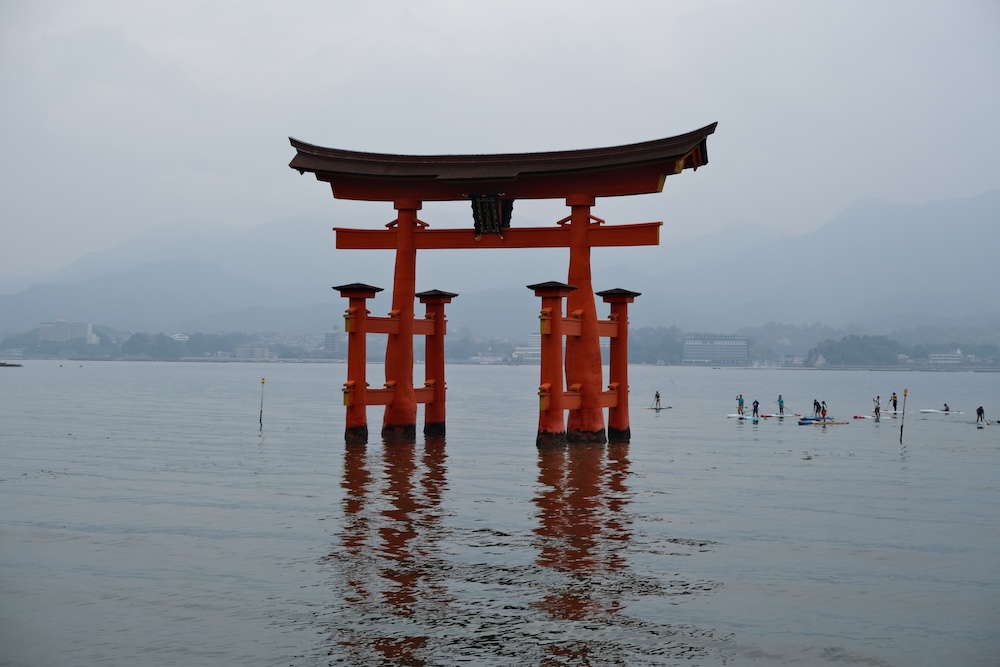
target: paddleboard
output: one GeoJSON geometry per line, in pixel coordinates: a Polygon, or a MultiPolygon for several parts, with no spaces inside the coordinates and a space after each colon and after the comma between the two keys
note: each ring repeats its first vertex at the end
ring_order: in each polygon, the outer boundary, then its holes
{"type": "Polygon", "coordinates": [[[844,425],[850,423],[846,421],[834,421],[829,419],[825,421],[820,420],[818,421],[815,420],[810,423],[816,426],[839,425],[844,425]]]}
{"type": "Polygon", "coordinates": [[[952,410],[946,411],[935,409],[922,409],[918,412],[927,414],[932,413],[938,413],[946,415],[955,414],[965,414],[961,411],[952,410]]]}

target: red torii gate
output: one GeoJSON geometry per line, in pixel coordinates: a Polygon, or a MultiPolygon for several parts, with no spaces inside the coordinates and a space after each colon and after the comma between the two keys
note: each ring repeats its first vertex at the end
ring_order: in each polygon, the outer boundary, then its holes
{"type": "Polygon", "coordinates": [[[330,184],[334,198],[392,202],[398,217],[383,230],[335,228],[337,249],[392,249],[396,251],[391,310],[388,318],[368,318],[364,303],[381,288],[357,284],[336,287],[351,302],[344,322],[349,335],[349,359],[345,398],[348,409],[346,440],[367,442],[366,405],[384,404],[383,439],[415,439],[417,403],[427,403],[425,433],[444,434],[443,351],[439,377],[429,378],[419,391],[413,385],[413,335],[435,336],[435,350],[444,343],[444,304],[457,295],[446,292],[421,293],[421,300],[428,304],[427,325],[414,318],[416,251],[424,249],[521,248],[566,247],[570,252],[567,282],[528,286],[542,299],[543,352],[538,441],[629,441],[627,348],[613,345],[616,338],[627,341],[626,305],[638,294],[619,289],[600,293],[613,309],[611,320],[599,322],[591,279],[590,248],[658,244],[661,222],[609,226],[591,213],[597,198],[661,192],[666,177],[708,164],[707,137],[715,131],[716,123],[683,135],[616,147],[540,153],[412,156],[361,152],[316,146],[289,138],[297,153],[288,166],[330,184]],[[571,213],[551,228],[509,228],[511,206],[516,199],[564,199],[571,213]],[[432,229],[416,216],[424,201],[463,201],[472,201],[476,230],[432,229]],[[389,333],[385,355],[386,384],[383,390],[366,389],[363,336],[373,332],[389,333]],[[612,336],[613,347],[610,391],[603,392],[599,336],[612,336]],[[609,407],[609,430],[605,436],[603,407],[609,407]],[[566,335],[564,366],[562,362],[562,335],[566,335]],[[569,317],[562,315],[563,297],[569,317]],[[563,426],[563,409],[570,413],[563,426]]]}

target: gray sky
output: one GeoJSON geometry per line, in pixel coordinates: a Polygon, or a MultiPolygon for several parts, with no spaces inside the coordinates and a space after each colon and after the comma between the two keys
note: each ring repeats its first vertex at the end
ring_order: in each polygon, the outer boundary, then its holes
{"type": "MultiPolygon", "coordinates": [[[[289,169],[288,135],[322,146],[410,154],[520,152],[609,146],[677,135],[718,120],[707,168],[670,178],[662,195],[600,200],[593,213],[613,223],[664,220],[666,238],[688,238],[742,222],[795,233],[813,230],[858,198],[913,202],[969,196],[1000,187],[1000,3],[995,0],[664,0],[347,1],[324,0],[254,1],[0,0],[0,279],[52,269],[155,226],[202,220],[237,227],[253,227],[286,215],[318,212],[347,227],[361,219],[390,220],[391,206],[335,201],[325,185],[289,169]]],[[[567,213],[559,201],[518,204],[514,212],[545,225],[567,213]]],[[[433,224],[433,205],[421,217],[433,224]]]]}

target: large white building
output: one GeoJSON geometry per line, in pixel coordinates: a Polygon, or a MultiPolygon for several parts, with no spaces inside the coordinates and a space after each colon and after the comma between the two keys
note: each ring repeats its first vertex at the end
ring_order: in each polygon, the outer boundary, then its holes
{"type": "Polygon", "coordinates": [[[251,359],[254,360],[272,359],[276,356],[270,352],[269,348],[265,347],[238,346],[235,351],[235,358],[243,360],[251,359]]]}
{"type": "Polygon", "coordinates": [[[963,363],[963,356],[960,350],[956,350],[955,352],[947,353],[932,353],[928,355],[928,363],[936,365],[940,365],[959,364],[963,363]]]}
{"type": "Polygon", "coordinates": [[[65,320],[59,320],[54,322],[42,322],[39,327],[39,342],[49,341],[58,342],[65,342],[81,340],[91,345],[99,344],[100,338],[92,332],[92,323],[85,323],[69,322],[65,320]]]}
{"type": "Polygon", "coordinates": [[[529,344],[525,347],[516,347],[513,353],[514,360],[521,363],[540,363],[541,357],[541,334],[538,332],[529,333],[529,344]]]}
{"type": "Polygon", "coordinates": [[[745,365],[749,363],[748,338],[740,336],[685,336],[683,344],[683,351],[682,364],[745,365]]]}
{"type": "MultiPolygon", "coordinates": [[[[514,361],[521,363],[540,363],[541,359],[541,332],[531,332],[529,336],[528,346],[522,346],[516,347],[512,355],[514,361]]],[[[606,356],[610,348],[610,338],[600,337],[599,345],[602,355],[606,356]]]]}

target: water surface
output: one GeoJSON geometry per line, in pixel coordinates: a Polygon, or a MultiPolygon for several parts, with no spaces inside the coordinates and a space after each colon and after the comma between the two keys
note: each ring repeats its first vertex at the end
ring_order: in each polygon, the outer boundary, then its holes
{"type": "Polygon", "coordinates": [[[345,447],[340,389],[346,367],[328,364],[230,364],[30,362],[0,373],[0,664],[21,665],[526,665],[994,665],[1000,663],[1000,581],[1000,427],[975,428],[975,406],[1000,415],[1000,375],[984,373],[782,371],[632,366],[632,443],[625,445],[536,448],[538,367],[449,366],[448,438],[386,445],[377,440],[382,412],[369,408],[372,443],[345,447]],[[770,409],[780,392],[793,412],[825,399],[837,418],[870,412],[871,398],[909,389],[905,419],[860,420],[827,429],[769,420],[756,424],[729,419],[738,392],[770,409]],[[919,414],[946,402],[965,415],[919,414]],[[657,389],[670,410],[645,410],[657,389]],[[261,381],[265,375],[262,433],[260,423],[261,381]]]}

